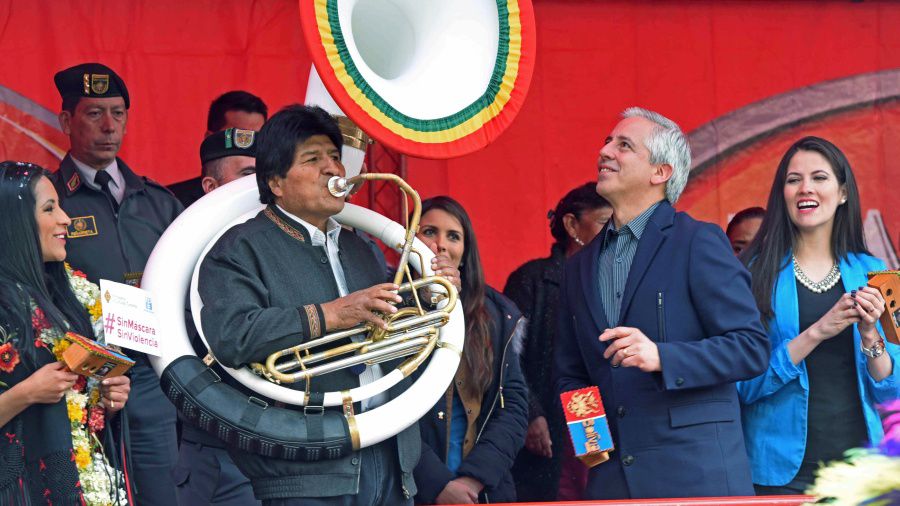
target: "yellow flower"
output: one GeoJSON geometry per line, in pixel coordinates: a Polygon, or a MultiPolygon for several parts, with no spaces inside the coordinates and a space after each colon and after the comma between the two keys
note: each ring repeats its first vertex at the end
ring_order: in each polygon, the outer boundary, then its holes
{"type": "Polygon", "coordinates": [[[76,423],[80,423],[83,418],[83,410],[79,405],[71,400],[67,402],[67,410],[68,416],[71,422],[76,423]]]}
{"type": "Polygon", "coordinates": [[[100,396],[100,393],[99,388],[96,388],[91,391],[89,399],[89,405],[93,406],[97,404],[99,400],[100,396]]]}
{"type": "Polygon", "coordinates": [[[84,448],[77,448],[75,459],[77,467],[81,470],[86,469],[91,462],[91,455],[89,450],[84,448]]]}
{"type": "Polygon", "coordinates": [[[98,298],[92,305],[87,308],[93,321],[102,317],[102,307],[101,302],[98,298]]]}
{"type": "Polygon", "coordinates": [[[58,361],[63,361],[63,354],[70,345],[71,344],[70,340],[62,339],[57,342],[53,349],[53,353],[58,361]]]}

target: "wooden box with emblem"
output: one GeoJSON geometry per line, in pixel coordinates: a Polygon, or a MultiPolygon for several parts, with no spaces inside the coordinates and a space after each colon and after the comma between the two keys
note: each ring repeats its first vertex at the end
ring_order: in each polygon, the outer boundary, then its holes
{"type": "Polygon", "coordinates": [[[67,332],[66,339],[71,343],[63,353],[63,360],[71,371],[80,375],[101,379],[123,375],[134,365],[134,361],[123,355],[107,347],[73,332],[67,332]]]}
{"type": "Polygon", "coordinates": [[[609,452],[615,449],[599,390],[596,386],[561,393],[560,397],[575,455],[588,467],[593,467],[609,459],[609,452]]]}
{"type": "Polygon", "coordinates": [[[869,279],[867,285],[874,288],[878,289],[885,301],[885,310],[880,319],[885,336],[888,341],[896,344],[900,344],[900,271],[878,271],[868,273],[869,279]]]}

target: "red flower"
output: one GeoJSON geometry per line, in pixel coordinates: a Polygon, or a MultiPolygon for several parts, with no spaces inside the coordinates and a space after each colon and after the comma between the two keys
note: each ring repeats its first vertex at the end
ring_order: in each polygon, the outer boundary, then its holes
{"type": "Polygon", "coordinates": [[[88,424],[90,431],[94,433],[98,433],[104,429],[105,425],[105,408],[98,406],[94,406],[96,407],[91,408],[89,417],[88,424]]]}
{"type": "Polygon", "coordinates": [[[45,329],[50,328],[50,325],[43,311],[38,307],[36,307],[33,313],[32,318],[32,324],[34,331],[35,335],[39,335],[45,329]]]}
{"type": "Polygon", "coordinates": [[[16,349],[11,345],[13,344],[8,342],[0,346],[0,370],[1,370],[7,373],[12,373],[15,367],[19,362],[19,355],[16,349]]]}
{"type": "Polygon", "coordinates": [[[34,344],[36,348],[47,348],[46,344],[39,338],[35,338],[34,344]]]}
{"type": "Polygon", "coordinates": [[[86,386],[86,377],[84,376],[79,375],[79,376],[74,385],[73,386],[73,390],[74,390],[79,393],[83,393],[86,386]]]}
{"type": "Polygon", "coordinates": [[[8,433],[5,434],[5,435],[8,439],[10,444],[12,444],[16,439],[16,434],[8,433]]]}
{"type": "Polygon", "coordinates": [[[81,271],[72,269],[72,275],[86,279],[88,279],[87,278],[86,274],[81,271]]]}

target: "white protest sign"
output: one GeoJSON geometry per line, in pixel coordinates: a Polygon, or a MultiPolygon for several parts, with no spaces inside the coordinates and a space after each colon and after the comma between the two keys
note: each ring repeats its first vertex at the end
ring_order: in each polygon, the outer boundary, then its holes
{"type": "Polygon", "coordinates": [[[101,279],[100,284],[105,342],[132,350],[157,356],[161,354],[161,343],[159,339],[159,329],[150,292],[128,285],[101,279]]]}

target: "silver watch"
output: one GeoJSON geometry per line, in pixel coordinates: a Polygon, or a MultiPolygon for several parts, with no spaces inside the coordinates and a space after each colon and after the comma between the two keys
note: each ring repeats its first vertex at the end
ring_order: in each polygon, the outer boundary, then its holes
{"type": "Polygon", "coordinates": [[[880,340],[873,344],[871,348],[865,348],[860,340],[860,348],[863,354],[871,358],[876,358],[881,356],[885,351],[884,340],[880,340]]]}

